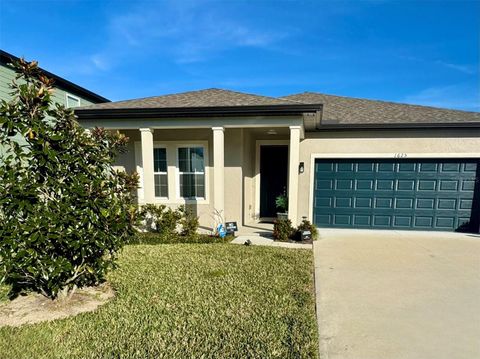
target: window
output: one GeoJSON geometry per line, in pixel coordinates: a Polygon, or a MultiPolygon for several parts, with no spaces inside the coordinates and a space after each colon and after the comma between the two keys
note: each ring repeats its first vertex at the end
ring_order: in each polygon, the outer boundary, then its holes
{"type": "Polygon", "coordinates": [[[205,176],[204,153],[204,147],[182,147],[178,149],[179,173],[179,181],[180,197],[185,198],[205,198],[205,176]]]}
{"type": "Polygon", "coordinates": [[[167,169],[166,152],[166,148],[154,148],[154,179],[155,193],[155,197],[168,197],[168,180],[167,169]]]}
{"type": "Polygon", "coordinates": [[[77,97],[70,94],[66,94],[66,107],[79,107],[80,105],[80,98],[77,97]]]}

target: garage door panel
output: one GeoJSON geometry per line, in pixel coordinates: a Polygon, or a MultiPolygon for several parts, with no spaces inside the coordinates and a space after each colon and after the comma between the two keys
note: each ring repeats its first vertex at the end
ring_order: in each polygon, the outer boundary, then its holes
{"type": "Polygon", "coordinates": [[[478,161],[474,160],[344,160],[317,160],[315,164],[314,207],[314,223],[321,227],[356,228],[384,228],[435,230],[454,230],[468,222],[475,204],[473,200],[478,161]]]}

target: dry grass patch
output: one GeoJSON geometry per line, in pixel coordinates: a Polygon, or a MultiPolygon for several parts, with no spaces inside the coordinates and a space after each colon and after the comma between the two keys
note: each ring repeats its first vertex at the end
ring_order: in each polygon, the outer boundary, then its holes
{"type": "Polygon", "coordinates": [[[88,287],[76,290],[71,297],[52,300],[36,293],[20,296],[13,300],[0,303],[0,327],[5,326],[20,326],[26,324],[31,324],[65,318],[86,312],[92,311],[101,305],[105,304],[108,300],[114,296],[114,292],[107,283],[97,287],[88,287]]]}

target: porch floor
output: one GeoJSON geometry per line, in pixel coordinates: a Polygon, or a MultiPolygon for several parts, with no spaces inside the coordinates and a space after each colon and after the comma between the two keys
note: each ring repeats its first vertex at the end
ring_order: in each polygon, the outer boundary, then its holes
{"type": "Polygon", "coordinates": [[[259,236],[268,238],[272,238],[273,232],[273,223],[252,223],[254,224],[250,224],[239,227],[239,231],[235,234],[238,236],[259,236]]]}

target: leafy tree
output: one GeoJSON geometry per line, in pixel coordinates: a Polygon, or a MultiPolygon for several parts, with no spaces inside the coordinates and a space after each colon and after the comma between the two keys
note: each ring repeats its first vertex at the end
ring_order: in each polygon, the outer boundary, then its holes
{"type": "Polygon", "coordinates": [[[125,136],[98,128],[88,132],[79,125],[72,110],[52,102],[53,82],[42,74],[36,62],[27,62],[22,59],[13,64],[17,73],[16,79],[11,84],[13,99],[8,102],[2,100],[0,106],[0,281],[11,285],[11,298],[25,291],[35,291],[53,299],[78,287],[97,284],[104,281],[106,272],[114,266],[117,253],[133,234],[136,217],[136,207],[133,203],[133,189],[137,187],[138,175],[113,170],[112,166],[118,153],[124,150],[128,140],[125,136]]]}

